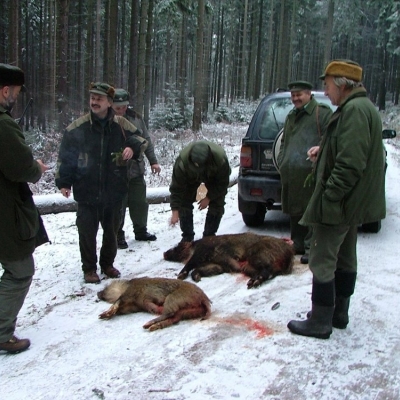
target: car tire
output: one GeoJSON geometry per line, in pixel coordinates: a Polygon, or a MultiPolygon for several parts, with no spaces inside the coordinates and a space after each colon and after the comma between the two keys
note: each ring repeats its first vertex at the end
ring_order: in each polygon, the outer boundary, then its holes
{"type": "Polygon", "coordinates": [[[363,232],[372,233],[378,233],[381,229],[381,220],[375,222],[362,224],[362,228],[363,232]]]}
{"type": "Polygon", "coordinates": [[[264,223],[266,211],[266,205],[262,204],[263,203],[258,203],[256,209],[256,213],[254,214],[246,214],[242,213],[242,217],[243,221],[247,226],[252,227],[256,227],[260,226],[264,223]]]}

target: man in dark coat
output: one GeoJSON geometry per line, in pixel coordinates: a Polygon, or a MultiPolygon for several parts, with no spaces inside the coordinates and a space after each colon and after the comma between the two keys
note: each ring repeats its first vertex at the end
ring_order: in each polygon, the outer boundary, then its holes
{"type": "Polygon", "coordinates": [[[27,349],[31,342],[27,339],[18,339],[14,334],[18,314],[23,304],[30,287],[34,273],[34,260],[32,254],[38,245],[48,241],[48,239],[32,197],[28,182],[36,183],[48,168],[41,160],[34,160],[31,149],[25,142],[25,138],[19,126],[11,116],[10,112],[20,92],[25,90],[24,83],[24,74],[21,69],[7,64],[0,64],[0,208],[1,212],[0,225],[0,262],[4,271],[0,281],[0,349],[12,353],[16,353],[27,349]]]}
{"type": "MultiPolygon", "coordinates": [[[[148,211],[149,207],[146,196],[146,183],[144,178],[145,168],[145,162],[143,157],[129,160],[127,164],[128,182],[128,192],[123,201],[121,224],[118,233],[118,248],[122,249],[129,248],[125,238],[124,225],[126,211],[127,205],[132,222],[136,241],[154,241],[157,239],[156,235],[148,232],[147,229],[148,211]]],[[[142,137],[147,141],[148,145],[144,153],[149,161],[151,170],[153,174],[159,174],[161,169],[154,151],[154,147],[146,126],[140,114],[131,108],[128,108],[129,102],[129,92],[123,89],[115,89],[115,94],[113,102],[113,108],[116,114],[124,117],[138,128],[138,132],[141,132],[142,137]]]]}
{"type": "Polygon", "coordinates": [[[295,334],[326,339],[330,336],[333,327],[345,330],[349,321],[348,313],[351,296],[354,292],[357,272],[357,257],[356,250],[358,225],[383,219],[386,213],[385,198],[385,160],[382,139],[382,125],[379,113],[367,96],[366,91],[362,84],[362,68],[355,62],[348,60],[334,60],[328,64],[322,77],[325,85],[325,94],[338,108],[332,116],[320,146],[312,147],[308,152],[310,159],[316,162],[315,175],[316,187],[300,223],[313,226],[309,264],[313,274],[312,297],[312,309],[306,321],[289,321],[288,328],[295,334]]]}
{"type": "Polygon", "coordinates": [[[106,83],[97,82],[90,85],[90,112],[75,121],[67,127],[60,146],[56,176],[56,184],[64,196],[69,198],[72,187],[74,198],[78,204],[77,217],[76,222],[79,235],[79,243],[85,283],[99,283],[100,279],[97,272],[96,238],[100,222],[103,229],[103,238],[99,261],[102,272],[110,278],[118,278],[121,274],[113,265],[117,250],[117,233],[120,223],[120,215],[123,199],[127,192],[127,178],[126,163],[128,159],[141,157],[147,145],[146,140],[134,134],[138,129],[123,117],[117,116],[112,108],[112,102],[114,95],[114,88],[106,83]]]}
{"type": "Polygon", "coordinates": [[[288,84],[294,109],[290,111],[285,121],[278,160],[282,186],[282,193],[281,200],[283,212],[290,215],[291,238],[294,243],[296,254],[302,254],[300,262],[307,265],[308,261],[312,229],[309,227],[300,226],[299,222],[306,208],[314,188],[313,184],[306,182],[307,177],[312,171],[312,164],[306,154],[311,147],[318,145],[329,121],[332,111],[329,106],[317,103],[312,94],[312,84],[306,81],[296,81],[288,84]]]}
{"type": "Polygon", "coordinates": [[[197,203],[200,210],[208,208],[203,235],[203,237],[215,235],[219,227],[220,222],[224,213],[225,198],[229,182],[229,177],[231,171],[227,157],[223,148],[216,144],[204,140],[200,140],[190,144],[181,151],[175,162],[173,169],[172,181],[170,185],[170,202],[172,213],[170,221],[171,225],[175,225],[179,220],[182,233],[182,242],[188,242],[193,241],[194,237],[193,216],[193,204],[196,200],[197,190],[200,184],[204,183],[207,189],[206,197],[202,199],[197,203]]]}

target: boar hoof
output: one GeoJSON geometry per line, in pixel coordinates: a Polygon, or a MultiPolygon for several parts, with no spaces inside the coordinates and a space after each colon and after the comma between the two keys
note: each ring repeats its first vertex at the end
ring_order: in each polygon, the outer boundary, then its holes
{"type": "Polygon", "coordinates": [[[178,275],[178,277],[177,278],[181,280],[185,280],[187,278],[188,274],[188,272],[186,271],[181,271],[178,275]]]}
{"type": "Polygon", "coordinates": [[[193,271],[191,275],[191,276],[193,280],[193,281],[197,282],[201,281],[201,276],[199,272],[195,271],[193,271]]]}

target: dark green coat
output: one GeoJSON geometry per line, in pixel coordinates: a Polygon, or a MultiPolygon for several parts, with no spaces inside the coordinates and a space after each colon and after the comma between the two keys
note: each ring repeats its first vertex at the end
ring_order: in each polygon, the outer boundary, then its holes
{"type": "Polygon", "coordinates": [[[0,225],[0,261],[17,261],[27,257],[32,254],[36,246],[36,238],[39,228],[39,215],[33,201],[31,192],[27,182],[35,183],[41,178],[41,169],[39,165],[33,158],[31,149],[25,142],[25,138],[19,126],[4,108],[0,106],[0,208],[1,212],[0,225]]]}
{"type": "Polygon", "coordinates": [[[211,200],[221,197],[225,197],[229,183],[229,179],[231,170],[229,164],[226,154],[223,148],[216,144],[204,141],[209,145],[211,152],[206,168],[201,170],[194,165],[189,159],[190,152],[194,144],[199,142],[193,142],[183,149],[176,160],[173,168],[172,181],[170,187],[170,204],[172,210],[179,210],[185,192],[187,187],[204,183],[207,188],[207,197],[211,200]]]}
{"type": "Polygon", "coordinates": [[[324,104],[319,104],[313,97],[307,106],[299,112],[294,108],[288,115],[285,122],[280,151],[278,159],[279,169],[281,175],[282,189],[281,199],[283,212],[293,216],[301,216],[304,212],[314,189],[313,185],[304,185],[305,180],[312,170],[312,164],[307,158],[307,152],[310,148],[319,144],[323,133],[324,132],[332,114],[330,107],[324,104]]]}
{"type": "Polygon", "coordinates": [[[302,224],[355,225],[377,221],[383,219],[386,213],[385,196],[385,160],[382,139],[382,125],[380,115],[368,97],[364,88],[355,88],[350,94],[340,105],[332,117],[328,126],[321,145],[316,167],[316,187],[301,221],[302,224]]]}
{"type": "MultiPolygon", "coordinates": [[[[149,161],[150,165],[158,164],[157,157],[156,157],[153,144],[145,123],[139,113],[130,108],[128,108],[124,117],[139,129],[140,133],[141,131],[140,136],[144,138],[147,142],[147,147],[144,153],[149,161]]],[[[145,164],[143,156],[137,159],[133,159],[129,160],[127,166],[128,180],[134,178],[139,177],[144,175],[145,169],[145,164]]]]}

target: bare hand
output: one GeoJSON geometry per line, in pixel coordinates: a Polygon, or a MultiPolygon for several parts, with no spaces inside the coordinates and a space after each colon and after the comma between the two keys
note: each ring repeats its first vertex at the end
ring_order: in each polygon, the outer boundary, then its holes
{"type": "Polygon", "coordinates": [[[312,146],[307,152],[308,158],[311,160],[309,161],[315,162],[317,158],[319,151],[320,147],[318,146],[312,146]]]}
{"type": "Polygon", "coordinates": [[[201,210],[206,209],[208,206],[210,201],[208,197],[206,195],[206,197],[202,199],[197,203],[199,207],[198,206],[199,210],[201,210]]]}
{"type": "Polygon", "coordinates": [[[48,170],[49,170],[49,167],[43,163],[39,158],[38,160],[35,161],[39,164],[39,165],[41,169],[41,172],[42,174],[48,170]]]}
{"type": "Polygon", "coordinates": [[[130,147],[126,147],[123,151],[122,154],[122,158],[123,160],[127,160],[131,159],[133,155],[133,151],[130,147]]]}
{"type": "Polygon", "coordinates": [[[172,226],[176,225],[176,224],[179,220],[179,212],[177,210],[173,210],[172,213],[169,223],[172,226]]]}
{"type": "Polygon", "coordinates": [[[71,193],[71,189],[65,188],[61,188],[60,190],[62,195],[67,198],[69,198],[71,193]]]}
{"type": "Polygon", "coordinates": [[[158,164],[152,164],[151,166],[151,170],[153,174],[160,174],[161,170],[161,166],[158,164]]]}

